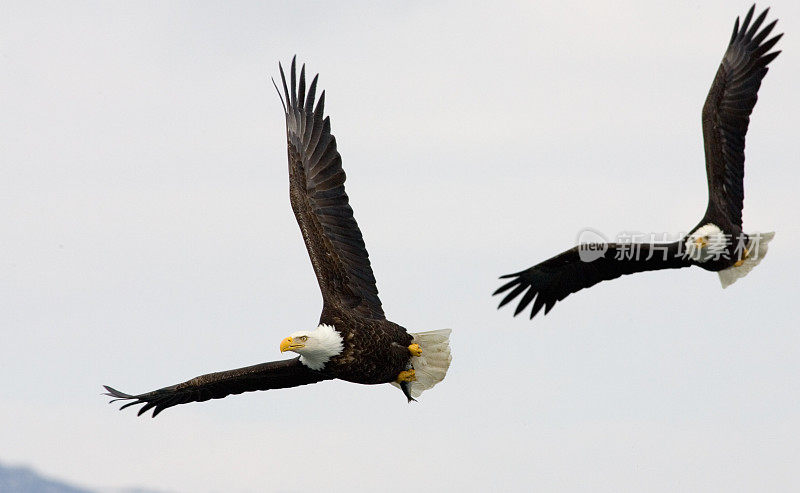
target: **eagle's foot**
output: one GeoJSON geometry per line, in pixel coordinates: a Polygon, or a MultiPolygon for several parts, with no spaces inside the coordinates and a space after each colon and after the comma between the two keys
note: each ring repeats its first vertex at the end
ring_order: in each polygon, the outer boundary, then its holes
{"type": "Polygon", "coordinates": [[[408,346],[408,349],[412,356],[418,357],[422,355],[422,351],[420,346],[415,343],[408,346]]]}
{"type": "Polygon", "coordinates": [[[749,256],[749,249],[745,248],[741,257],[741,258],[734,263],[734,267],[740,267],[749,256]]]}
{"type": "Polygon", "coordinates": [[[406,370],[399,373],[396,380],[398,383],[407,382],[411,382],[416,380],[415,372],[414,368],[409,370],[406,370]]]}

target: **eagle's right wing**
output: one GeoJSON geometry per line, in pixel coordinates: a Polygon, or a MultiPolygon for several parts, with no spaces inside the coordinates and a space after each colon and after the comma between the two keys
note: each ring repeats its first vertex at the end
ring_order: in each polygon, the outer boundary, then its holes
{"type": "Polygon", "coordinates": [[[532,319],[543,307],[546,315],[557,302],[582,289],[590,287],[600,282],[617,278],[623,275],[646,271],[686,267],[691,265],[690,261],[680,254],[681,242],[659,244],[639,243],[610,243],[606,245],[597,244],[606,248],[593,256],[591,251],[581,252],[582,245],[577,246],[523,271],[503,276],[500,279],[512,279],[492,294],[497,295],[509,291],[501,301],[498,308],[503,306],[522,295],[514,314],[516,316],[534,301],[530,316],[532,319]]]}
{"type": "Polygon", "coordinates": [[[182,383],[157,390],[137,395],[126,394],[108,386],[104,386],[107,391],[106,395],[114,397],[110,402],[122,400],[131,401],[124,404],[120,409],[140,404],[145,404],[138,412],[139,416],[153,407],[153,418],[166,408],[181,404],[224,398],[229,395],[253,391],[287,388],[314,383],[331,378],[300,363],[299,358],[265,363],[242,368],[203,375],[182,383]]]}

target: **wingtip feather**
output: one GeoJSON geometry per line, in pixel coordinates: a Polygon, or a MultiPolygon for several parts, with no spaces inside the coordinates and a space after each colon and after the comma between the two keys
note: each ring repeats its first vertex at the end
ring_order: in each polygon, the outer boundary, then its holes
{"type": "Polygon", "coordinates": [[[495,296],[504,292],[510,289],[519,282],[518,279],[514,279],[495,290],[492,296],[495,296]]]}
{"type": "Polygon", "coordinates": [[[281,103],[285,113],[287,112],[286,105],[284,101],[283,97],[275,81],[274,77],[270,77],[271,80],[275,89],[278,94],[281,101],[281,103]]]}
{"type": "Polygon", "coordinates": [[[305,102],[305,93],[306,89],[305,82],[305,64],[302,64],[299,80],[298,93],[298,103],[303,106],[305,102]]]}
{"type": "Polygon", "coordinates": [[[291,94],[291,106],[296,108],[297,98],[296,70],[296,54],[292,59],[290,72],[291,94]]]}

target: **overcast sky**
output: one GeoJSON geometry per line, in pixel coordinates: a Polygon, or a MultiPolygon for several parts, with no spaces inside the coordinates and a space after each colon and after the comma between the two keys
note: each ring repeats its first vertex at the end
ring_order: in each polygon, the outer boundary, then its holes
{"type": "Polygon", "coordinates": [[[695,224],[704,211],[707,197],[699,113],[736,18],[750,8],[747,2],[606,2],[522,2],[95,2],[5,2],[0,3],[0,455],[0,462],[28,465],[87,487],[143,486],[172,492],[429,491],[771,491],[800,489],[800,337],[797,323],[799,166],[800,3],[773,0],[782,50],[763,83],[748,135],[744,223],[747,231],[778,231],[766,260],[747,277],[723,291],[716,275],[697,269],[648,273],[608,282],[570,297],[545,317],[513,319],[511,309],[495,311],[497,276],[525,268],[572,246],[580,229],[590,226],[612,237],[623,231],[682,233],[695,224]],[[101,383],[138,394],[202,374],[281,358],[278,343],[291,332],[316,326],[322,300],[289,204],[283,113],[269,78],[295,53],[319,79],[348,178],[347,190],[365,238],[387,316],[412,331],[452,328],[453,365],[445,381],[410,406],[395,387],[328,382],[304,388],[254,393],[168,409],[155,420],[107,406],[101,383]]]}

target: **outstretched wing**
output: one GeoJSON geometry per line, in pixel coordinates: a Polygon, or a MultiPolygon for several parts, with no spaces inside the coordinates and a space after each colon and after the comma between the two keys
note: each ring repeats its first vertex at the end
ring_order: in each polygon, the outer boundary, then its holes
{"type": "Polygon", "coordinates": [[[315,383],[330,378],[303,365],[298,358],[265,363],[233,370],[206,374],[176,385],[137,395],[126,394],[108,386],[104,386],[107,391],[106,395],[114,397],[110,402],[122,400],[130,401],[123,405],[121,409],[140,404],[145,404],[138,412],[138,416],[152,408],[154,417],[167,408],[177,405],[223,398],[229,395],[253,391],[286,388],[315,383]]]}
{"type": "Polygon", "coordinates": [[[335,137],[330,134],[330,118],[324,116],[324,90],[314,108],[317,76],[313,79],[306,95],[305,66],[301,69],[299,82],[296,86],[296,64],[293,58],[290,71],[291,93],[288,88],[283,69],[279,64],[283,88],[282,101],[286,114],[291,204],[304,239],[325,303],[356,309],[364,315],[381,319],[384,315],[364,241],[354,216],[344,187],[345,175],[337,149],[335,137]]]}
{"type": "Polygon", "coordinates": [[[729,44],[713,82],[702,111],[702,118],[709,197],[706,220],[722,226],[724,230],[727,224],[741,229],[744,192],[743,186],[745,137],[748,127],[750,115],[757,101],[757,94],[763,78],[768,70],[767,66],[781,51],[767,53],[782,37],[782,33],[764,41],[774,28],[777,19],[760,30],[769,9],[764,10],[750,25],[756,5],[752,5],[740,27],[737,17],[729,44]]]}
{"type": "Polygon", "coordinates": [[[523,271],[501,277],[510,281],[495,291],[493,296],[509,291],[501,301],[498,308],[502,307],[521,295],[514,316],[519,315],[532,301],[531,320],[543,307],[546,315],[557,302],[582,289],[590,287],[600,282],[617,278],[623,275],[647,271],[687,267],[691,263],[680,253],[681,242],[660,244],[638,243],[624,243],[596,244],[592,250],[583,245],[577,246],[523,271]]]}

